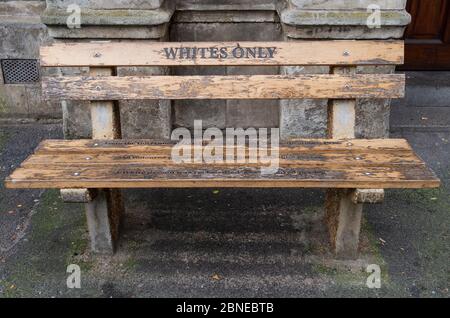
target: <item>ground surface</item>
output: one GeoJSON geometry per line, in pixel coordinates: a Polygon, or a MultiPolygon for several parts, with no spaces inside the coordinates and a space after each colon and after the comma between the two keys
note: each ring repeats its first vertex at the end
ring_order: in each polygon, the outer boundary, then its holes
{"type": "MultiPolygon", "coordinates": [[[[391,119],[393,137],[406,137],[416,151],[443,180],[442,189],[389,191],[384,204],[365,207],[360,260],[352,262],[337,262],[330,256],[323,220],[323,191],[293,190],[139,190],[126,192],[127,208],[124,229],[117,254],[113,257],[94,257],[89,252],[83,205],[63,204],[57,191],[6,190],[0,182],[0,297],[30,296],[35,297],[60,297],[81,296],[104,297],[202,297],[207,296],[240,297],[266,296],[271,297],[348,297],[353,296],[450,297],[450,133],[450,72],[409,72],[406,99],[393,101],[391,119]],[[379,264],[382,269],[382,289],[376,290],[365,287],[368,275],[365,270],[368,264],[379,264]],[[66,285],[68,264],[78,264],[82,270],[82,289],[69,290],[66,285]]],[[[48,138],[62,138],[59,125],[0,125],[0,179],[4,179],[33,150],[40,140],[48,138]]]]}
{"type": "MultiPolygon", "coordinates": [[[[75,204],[62,204],[57,191],[25,191],[7,190],[0,186],[0,297],[32,296],[41,297],[91,296],[98,297],[202,297],[209,296],[242,297],[265,296],[269,297],[402,296],[448,297],[450,282],[450,204],[449,187],[450,132],[406,132],[402,133],[444,181],[443,188],[436,190],[417,190],[389,191],[384,205],[366,206],[361,258],[353,262],[336,262],[330,255],[322,219],[323,192],[302,190],[142,190],[126,192],[127,208],[124,230],[118,252],[114,257],[95,257],[89,253],[83,206],[75,204]],[[66,266],[77,263],[82,268],[82,288],[77,291],[66,288],[66,266]],[[366,265],[375,263],[382,267],[382,289],[375,290],[366,287],[366,265]]],[[[29,125],[0,126],[1,174],[2,179],[29,154],[41,139],[61,137],[59,125],[29,125]]]]}

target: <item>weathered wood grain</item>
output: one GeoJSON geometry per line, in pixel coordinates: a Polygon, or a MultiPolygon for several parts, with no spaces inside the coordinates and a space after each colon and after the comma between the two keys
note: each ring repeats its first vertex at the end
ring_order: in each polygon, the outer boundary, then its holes
{"type": "MultiPolygon", "coordinates": [[[[58,154],[77,153],[81,154],[96,153],[119,153],[128,152],[133,153],[164,154],[170,153],[168,149],[178,143],[173,141],[138,139],[122,140],[96,140],[82,139],[80,140],[46,140],[40,143],[36,152],[40,154],[58,154]]],[[[413,152],[411,147],[405,139],[362,139],[344,140],[322,139],[291,139],[293,140],[280,142],[280,152],[288,150],[294,153],[337,152],[351,152],[356,154],[360,152],[386,152],[390,151],[399,152],[413,152]]]]}
{"type": "Polygon", "coordinates": [[[151,145],[151,141],[140,141],[135,146],[126,141],[114,140],[104,140],[102,145],[97,141],[77,140],[79,141],[46,141],[39,146],[36,153],[11,175],[5,184],[11,188],[108,188],[215,187],[259,187],[302,188],[306,187],[319,188],[409,188],[438,187],[439,181],[434,175],[414,153],[405,140],[350,140],[346,141],[320,140],[297,140],[280,149],[280,168],[277,174],[263,176],[260,169],[263,165],[243,163],[223,164],[179,164],[171,163],[169,157],[171,143],[164,145],[151,145]],[[358,154],[362,157],[352,157],[358,154]]]}
{"type": "MultiPolygon", "coordinates": [[[[283,149],[280,153],[280,164],[284,166],[313,166],[333,166],[337,165],[342,166],[371,166],[412,165],[422,164],[422,162],[417,156],[410,152],[385,152],[381,153],[343,152],[339,153],[327,152],[322,152],[310,153],[291,151],[288,149],[283,149]]],[[[126,165],[138,165],[142,164],[149,165],[170,167],[175,165],[171,157],[171,149],[168,148],[158,153],[146,153],[129,151],[120,153],[101,153],[93,151],[90,153],[78,154],[36,154],[25,161],[22,165],[24,167],[30,167],[38,165],[46,166],[50,164],[54,166],[74,165],[95,166],[111,166],[119,164],[126,165]]],[[[226,150],[223,150],[223,163],[216,163],[214,165],[235,166],[239,165],[227,163],[225,159],[226,150]]],[[[246,157],[246,161],[250,158],[248,149],[245,149],[246,157]]],[[[247,164],[253,166],[258,166],[258,164],[247,164]]]]}
{"type": "Polygon", "coordinates": [[[225,168],[215,169],[211,167],[180,169],[142,165],[138,166],[119,165],[111,167],[83,167],[79,166],[67,167],[56,167],[44,169],[42,167],[17,169],[6,182],[7,188],[76,188],[80,187],[97,188],[178,188],[214,187],[225,188],[229,187],[238,188],[242,187],[261,188],[421,188],[431,188],[439,186],[439,182],[433,174],[423,165],[412,166],[378,167],[329,168],[325,167],[301,168],[281,168],[277,174],[267,176],[261,175],[260,167],[225,168]]]}
{"type": "Polygon", "coordinates": [[[273,75],[210,76],[164,76],[142,77],[45,77],[42,81],[44,99],[71,100],[115,100],[178,99],[287,99],[310,98],[317,99],[332,98],[341,99],[364,98],[399,98],[404,96],[405,76],[401,74],[361,74],[352,76],[340,75],[301,75],[295,76],[273,75]]]}
{"type": "Polygon", "coordinates": [[[56,43],[49,46],[41,47],[40,58],[43,67],[68,66],[192,66],[208,66],[219,65],[228,66],[263,65],[376,65],[403,64],[404,58],[404,41],[316,41],[288,42],[203,42],[185,43],[168,42],[164,43],[140,42],[84,43],[56,43]],[[178,49],[176,59],[170,54],[172,49],[178,49]],[[194,58],[194,47],[197,51],[194,58]],[[241,48],[244,52],[241,58],[241,48]],[[183,54],[182,59],[179,52],[183,54]],[[232,50],[236,50],[234,55],[232,50]]]}

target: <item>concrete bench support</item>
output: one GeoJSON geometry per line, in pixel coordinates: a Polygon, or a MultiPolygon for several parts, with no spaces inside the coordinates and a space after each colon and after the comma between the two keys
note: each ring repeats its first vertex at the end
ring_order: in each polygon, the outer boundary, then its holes
{"type": "MultiPolygon", "coordinates": [[[[96,197],[90,202],[86,204],[86,211],[89,233],[91,241],[91,248],[93,252],[104,254],[113,254],[119,234],[120,222],[124,209],[121,191],[116,189],[104,189],[99,191],[96,197]]],[[[92,137],[96,140],[121,139],[120,113],[119,106],[113,101],[91,102],[92,137]]],[[[90,76],[110,76],[115,75],[115,70],[112,68],[90,68],[90,76]]]]}
{"type": "MultiPolygon", "coordinates": [[[[348,189],[341,190],[331,189],[327,192],[325,207],[326,221],[328,226],[331,243],[331,245],[337,258],[353,259],[357,257],[358,253],[359,238],[363,206],[361,203],[355,203],[352,199],[352,190],[348,189]]],[[[356,100],[330,100],[328,111],[328,137],[338,139],[355,138],[356,108],[356,100]]],[[[333,74],[356,74],[356,67],[334,67],[329,71],[333,74]]]]}

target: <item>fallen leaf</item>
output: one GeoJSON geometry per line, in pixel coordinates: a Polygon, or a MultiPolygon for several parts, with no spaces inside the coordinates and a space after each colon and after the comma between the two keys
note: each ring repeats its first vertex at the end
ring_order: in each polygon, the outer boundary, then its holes
{"type": "Polygon", "coordinates": [[[213,193],[214,194],[216,195],[219,194],[220,191],[218,190],[214,190],[213,193]]]}
{"type": "Polygon", "coordinates": [[[381,238],[379,238],[379,239],[382,244],[386,244],[386,241],[381,238]]]}
{"type": "Polygon", "coordinates": [[[222,279],[218,274],[214,274],[211,278],[216,281],[220,281],[222,279]]]}

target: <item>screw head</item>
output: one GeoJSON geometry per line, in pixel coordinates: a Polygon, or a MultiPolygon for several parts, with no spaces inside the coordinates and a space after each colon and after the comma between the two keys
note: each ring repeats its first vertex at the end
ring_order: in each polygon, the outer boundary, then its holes
{"type": "Polygon", "coordinates": [[[373,174],[369,172],[366,172],[365,175],[367,176],[371,176],[373,174]]]}
{"type": "Polygon", "coordinates": [[[93,159],[90,157],[86,157],[85,160],[89,160],[88,161],[93,159]]]}
{"type": "Polygon", "coordinates": [[[350,56],[350,52],[348,51],[344,51],[343,55],[346,56],[350,56]]]}
{"type": "Polygon", "coordinates": [[[79,176],[81,174],[78,172],[73,173],[74,176],[79,176]]]}
{"type": "Polygon", "coordinates": [[[98,58],[102,56],[102,54],[98,52],[97,51],[94,55],[95,58],[98,58]]]}
{"type": "Polygon", "coordinates": [[[95,144],[92,146],[96,147],[100,145],[98,143],[93,143],[95,144]]]}
{"type": "Polygon", "coordinates": [[[362,160],[362,158],[360,157],[355,157],[355,160],[362,160]]]}

